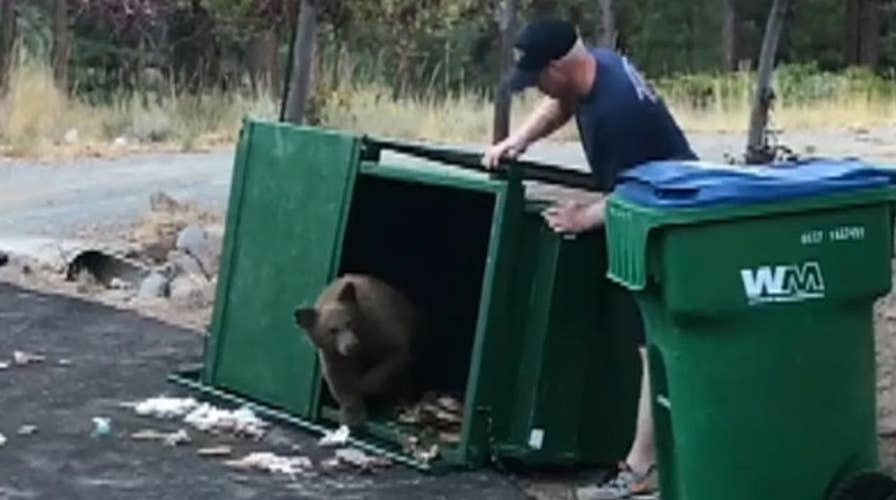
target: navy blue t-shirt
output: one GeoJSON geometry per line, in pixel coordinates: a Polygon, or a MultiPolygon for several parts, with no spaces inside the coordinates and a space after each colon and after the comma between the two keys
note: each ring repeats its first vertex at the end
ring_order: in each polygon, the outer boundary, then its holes
{"type": "Polygon", "coordinates": [[[661,99],[626,58],[609,49],[590,49],[597,62],[597,74],[595,83],[589,94],[578,101],[575,113],[577,124],[587,159],[600,189],[610,192],[615,185],[618,174],[643,163],[660,160],[693,160],[697,159],[683,133],[661,99]]]}

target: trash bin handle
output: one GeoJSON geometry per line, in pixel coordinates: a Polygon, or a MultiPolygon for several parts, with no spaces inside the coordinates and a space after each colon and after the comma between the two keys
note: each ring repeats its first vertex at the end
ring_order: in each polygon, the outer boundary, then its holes
{"type": "Polygon", "coordinates": [[[594,178],[589,174],[554,165],[519,159],[502,161],[498,170],[491,170],[484,167],[481,162],[483,155],[473,152],[429,147],[422,145],[411,144],[385,140],[365,136],[361,139],[364,146],[376,152],[380,150],[389,150],[443,163],[462,168],[495,175],[506,176],[508,169],[519,168],[524,180],[536,181],[592,191],[597,191],[594,178]]]}

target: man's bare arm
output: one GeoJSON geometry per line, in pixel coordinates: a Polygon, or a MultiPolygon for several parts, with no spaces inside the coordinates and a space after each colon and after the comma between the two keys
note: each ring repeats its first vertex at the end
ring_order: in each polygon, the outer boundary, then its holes
{"type": "Polygon", "coordinates": [[[514,158],[521,154],[532,143],[554,132],[566,123],[572,115],[572,108],[553,98],[545,98],[522,126],[506,139],[488,149],[483,158],[483,164],[488,167],[496,167],[501,159],[507,157],[514,158]]]}
{"type": "Polygon", "coordinates": [[[549,135],[564,125],[570,118],[572,114],[570,107],[564,105],[558,100],[551,98],[545,98],[516,133],[518,141],[528,145],[544,137],[549,135]]]}

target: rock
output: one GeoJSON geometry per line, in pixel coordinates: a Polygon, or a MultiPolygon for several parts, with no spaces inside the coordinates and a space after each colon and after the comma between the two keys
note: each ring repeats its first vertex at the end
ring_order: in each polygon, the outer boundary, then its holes
{"type": "Polygon", "coordinates": [[[154,192],[150,197],[150,207],[153,212],[174,212],[182,209],[181,203],[162,191],[154,192]]]}
{"type": "Polygon", "coordinates": [[[141,282],[138,294],[141,297],[163,297],[168,294],[169,286],[168,279],[162,274],[154,271],[141,282]]]}
{"type": "Polygon", "coordinates": [[[222,241],[217,235],[211,235],[198,225],[193,224],[182,230],[178,236],[176,243],[176,248],[188,254],[197,260],[202,270],[204,276],[209,279],[216,274],[222,241]]]}
{"type": "Polygon", "coordinates": [[[73,144],[77,142],[79,138],[79,133],[77,129],[70,129],[65,133],[64,138],[65,142],[69,144],[73,144]]]}
{"type": "Polygon", "coordinates": [[[0,251],[0,267],[2,267],[8,264],[9,262],[9,258],[8,254],[2,251],[0,251]]]}
{"type": "Polygon", "coordinates": [[[182,250],[173,250],[168,253],[168,261],[174,268],[176,275],[183,275],[200,277],[205,278],[205,274],[201,265],[197,259],[182,250]]]}
{"type": "Polygon", "coordinates": [[[179,307],[200,309],[211,304],[213,293],[210,285],[203,277],[194,275],[179,275],[170,283],[170,301],[179,307]]]}
{"type": "Polygon", "coordinates": [[[122,136],[115,138],[113,145],[116,147],[123,147],[127,146],[128,142],[126,137],[122,136]]]}
{"type": "Polygon", "coordinates": [[[176,248],[187,252],[194,255],[202,251],[204,246],[207,242],[208,236],[204,229],[197,225],[190,225],[181,231],[176,242],[176,248]]]}

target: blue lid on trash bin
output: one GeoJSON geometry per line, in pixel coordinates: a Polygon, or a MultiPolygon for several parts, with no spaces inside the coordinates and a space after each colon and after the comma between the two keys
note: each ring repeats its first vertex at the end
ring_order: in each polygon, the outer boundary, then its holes
{"type": "Polygon", "coordinates": [[[748,204],[828,194],[883,186],[896,183],[896,169],[872,165],[858,160],[813,159],[759,166],[735,166],[696,162],[666,161],[648,163],[634,168],[620,175],[615,194],[643,206],[677,208],[748,204]]]}

